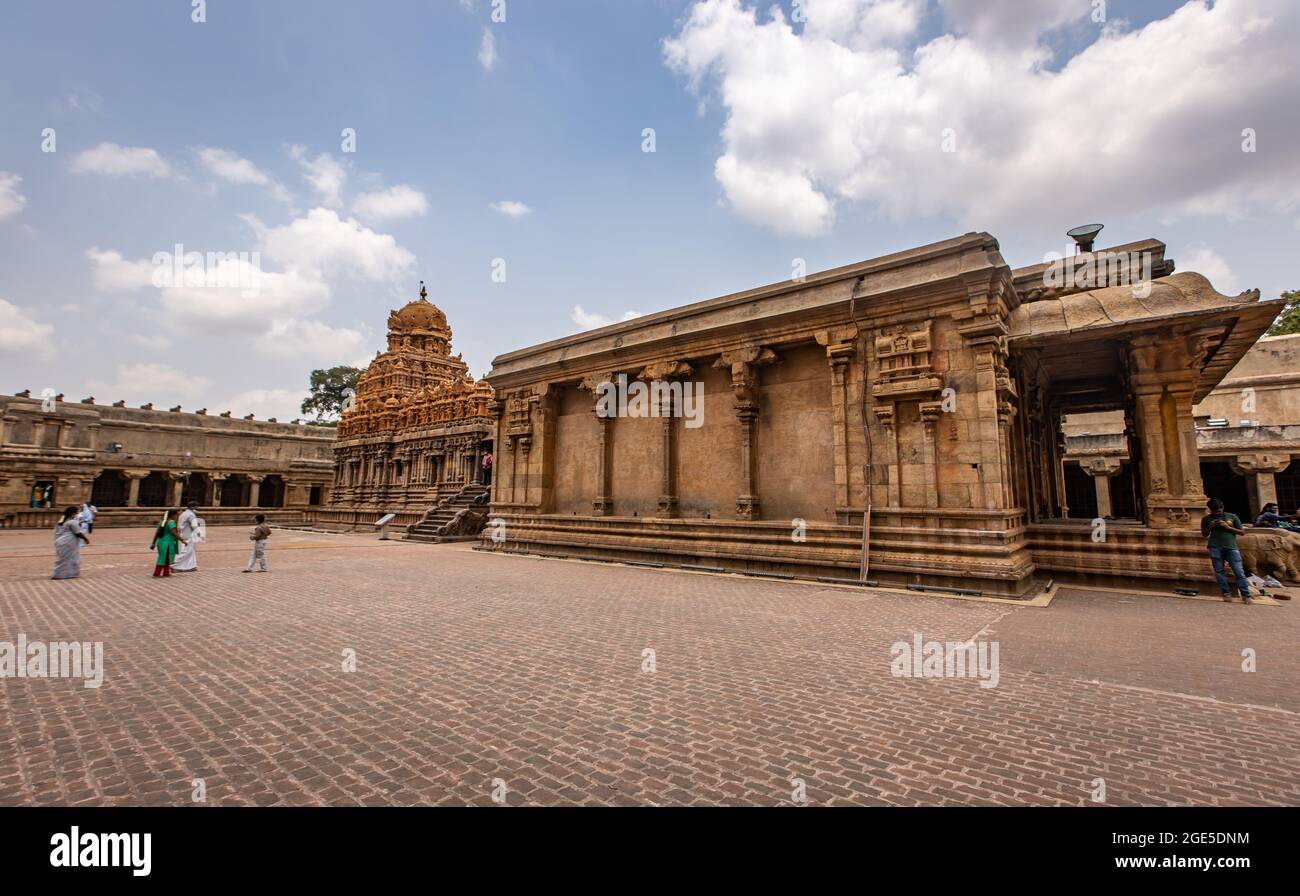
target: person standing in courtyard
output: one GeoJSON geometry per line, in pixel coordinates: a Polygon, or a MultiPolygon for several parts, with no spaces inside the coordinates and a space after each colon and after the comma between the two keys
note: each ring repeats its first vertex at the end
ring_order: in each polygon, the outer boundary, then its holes
{"type": "Polygon", "coordinates": [[[56,558],[51,579],[65,579],[79,577],[81,569],[80,551],[83,544],[90,544],[83,530],[76,507],[69,507],[64,510],[62,520],[56,525],[54,541],[56,558]]]}
{"type": "Polygon", "coordinates": [[[1230,565],[1239,591],[1244,603],[1250,604],[1252,600],[1236,537],[1245,534],[1242,522],[1235,514],[1225,512],[1223,500],[1212,497],[1207,504],[1209,512],[1201,520],[1201,533],[1207,540],[1207,546],[1216,580],[1224,602],[1231,602],[1231,592],[1225,573],[1225,562],[1230,565]]]}
{"type": "Polygon", "coordinates": [[[154,539],[150,549],[157,549],[157,559],[155,569],[153,573],[154,577],[170,577],[172,565],[176,557],[178,544],[185,545],[186,540],[178,536],[175,510],[168,510],[155,532],[154,539]]]}
{"type": "Polygon", "coordinates": [[[180,572],[198,571],[197,550],[199,519],[195,510],[196,504],[191,501],[180,515],[178,522],[178,535],[185,540],[184,545],[180,550],[173,565],[173,571],[180,572]]]}
{"type": "Polygon", "coordinates": [[[87,502],[82,505],[79,516],[79,520],[85,532],[89,535],[93,530],[93,525],[95,517],[97,514],[97,507],[87,502]]]}
{"type": "Polygon", "coordinates": [[[256,524],[250,532],[250,540],[254,541],[247,568],[242,572],[249,573],[254,571],[255,564],[260,564],[260,572],[268,572],[266,556],[266,543],[271,535],[271,529],[266,523],[266,515],[259,514],[254,517],[256,524]]]}
{"type": "Polygon", "coordinates": [[[490,486],[491,484],[493,468],[493,456],[491,452],[487,452],[483,457],[482,462],[482,475],[483,485],[490,486]]]}

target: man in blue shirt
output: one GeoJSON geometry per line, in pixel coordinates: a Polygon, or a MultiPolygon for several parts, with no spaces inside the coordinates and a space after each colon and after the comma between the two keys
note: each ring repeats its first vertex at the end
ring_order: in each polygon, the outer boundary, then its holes
{"type": "Polygon", "coordinates": [[[1296,515],[1286,516],[1280,514],[1278,505],[1274,503],[1269,503],[1264,506],[1253,524],[1257,527],[1294,529],[1294,525],[1300,517],[1296,515]]]}

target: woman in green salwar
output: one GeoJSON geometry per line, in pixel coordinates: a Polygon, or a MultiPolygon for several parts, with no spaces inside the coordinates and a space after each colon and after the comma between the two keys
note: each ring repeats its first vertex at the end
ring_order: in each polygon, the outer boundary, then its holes
{"type": "Polygon", "coordinates": [[[186,543],[177,533],[176,510],[168,510],[165,516],[155,532],[154,539],[150,549],[157,548],[157,561],[153,575],[155,577],[170,577],[171,565],[176,557],[178,544],[186,543]]]}

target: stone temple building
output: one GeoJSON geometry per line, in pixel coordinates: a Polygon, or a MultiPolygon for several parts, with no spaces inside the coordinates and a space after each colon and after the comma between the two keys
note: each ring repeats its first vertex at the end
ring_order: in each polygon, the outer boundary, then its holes
{"type": "Polygon", "coordinates": [[[1176,273],[1162,243],[1152,240],[1095,252],[1087,244],[1063,278],[1061,262],[1011,270],[992,235],[974,234],[666,311],[501,355],[487,379],[497,395],[492,510],[503,522],[483,537],[486,548],[715,568],[754,573],[878,581],[915,587],[956,587],[1024,599],[1040,592],[1050,580],[1145,584],[1207,581],[1210,569],[1197,527],[1206,501],[1196,412],[1265,332],[1282,303],[1261,302],[1257,291],[1227,297],[1196,272],[1176,273]],[[1100,526],[1069,513],[1067,422],[1092,414],[1113,414],[1131,481],[1131,520],[1100,526]],[[613,383],[631,393],[638,381],[654,387],[650,402],[602,403],[613,383]],[[687,417],[686,396],[695,396],[696,420],[687,417]]]}
{"type": "Polygon", "coordinates": [[[180,408],[127,407],[123,400],[104,406],[90,397],[67,402],[61,394],[36,397],[28,391],[0,399],[0,527],[53,526],[64,507],[90,501],[101,510],[97,526],[147,526],[158,518],[158,509],[196,502],[208,524],[247,523],[251,507],[272,510],[275,523],[301,523],[305,510],[325,503],[332,479],[333,428],[232,417],[231,413],[185,412],[180,408]],[[33,493],[48,499],[49,506],[34,507],[33,493]]]}
{"type": "Polygon", "coordinates": [[[328,505],[309,515],[315,524],[329,528],[370,527],[380,516],[395,513],[397,525],[419,524],[430,511],[452,502],[467,504],[487,491],[482,485],[482,459],[492,448],[491,386],[474,381],[460,355],[451,355],[452,331],[444,313],[429,301],[422,284],[420,298],[389,314],[387,350],[377,355],[359,379],[354,405],[341,415],[335,447],[335,476],[328,505]]]}

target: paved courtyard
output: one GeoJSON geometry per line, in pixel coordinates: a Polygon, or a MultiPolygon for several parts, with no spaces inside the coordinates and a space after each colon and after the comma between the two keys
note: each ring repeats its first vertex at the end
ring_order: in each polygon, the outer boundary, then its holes
{"type": "Polygon", "coordinates": [[[50,582],[51,538],[46,532],[0,532],[0,640],[103,641],[105,678],[94,690],[76,679],[0,679],[0,804],[190,804],[198,786],[208,805],[458,804],[793,804],[805,792],[808,804],[1089,804],[1101,778],[1107,804],[1295,804],[1300,801],[1300,609],[1067,590],[1044,608],[574,562],[483,555],[464,545],[422,546],[358,536],[277,531],[270,543],[270,573],[241,575],[248,545],[244,529],[215,529],[201,552],[201,572],[154,581],[146,530],[102,530],[93,534],[80,580],[50,582]],[[891,676],[892,643],[924,640],[998,642],[1000,674],[995,688],[969,678],[918,679],[891,676]],[[1257,672],[1241,671],[1246,649],[1254,650],[1257,672]]]}

